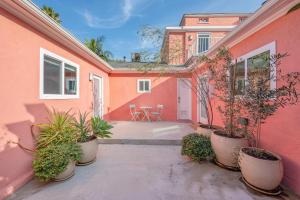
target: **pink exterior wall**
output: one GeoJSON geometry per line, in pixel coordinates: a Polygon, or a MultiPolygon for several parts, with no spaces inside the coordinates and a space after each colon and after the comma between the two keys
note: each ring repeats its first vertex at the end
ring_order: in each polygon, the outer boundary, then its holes
{"type": "Polygon", "coordinates": [[[164,109],[162,115],[162,120],[171,121],[177,120],[177,79],[175,75],[161,75],[157,73],[155,74],[144,74],[138,73],[134,74],[133,73],[129,74],[112,74],[110,77],[110,120],[131,120],[130,112],[129,107],[130,104],[136,104],[138,110],[140,106],[152,106],[154,110],[158,104],[164,104],[164,109]],[[151,79],[151,93],[137,93],[137,79],[151,79]]]}
{"type": "Polygon", "coordinates": [[[0,101],[0,111],[1,109],[0,121],[0,199],[12,192],[26,181],[32,177],[32,169],[31,165],[32,157],[30,153],[25,152],[15,145],[5,143],[9,140],[16,141],[19,137],[22,144],[27,147],[32,148],[33,142],[30,133],[30,125],[42,122],[46,120],[47,114],[46,109],[54,107],[59,110],[67,110],[71,108],[75,111],[79,110],[84,111],[92,111],[92,82],[89,81],[89,73],[94,73],[104,77],[104,95],[105,93],[104,105],[106,113],[109,106],[109,84],[108,75],[85,60],[78,55],[33,29],[29,26],[0,8],[0,22],[1,26],[0,37],[0,58],[1,62],[0,73],[0,78],[1,82],[0,87],[1,96],[0,101]],[[75,63],[80,64],[80,99],[58,100],[39,100],[40,47],[44,48],[75,63]]]}
{"type": "MultiPolygon", "coordinates": [[[[289,107],[285,109],[281,109],[273,116],[269,118],[262,128],[263,130],[261,137],[262,147],[272,151],[282,156],[284,164],[285,174],[283,183],[291,188],[300,195],[300,136],[299,132],[300,126],[299,122],[300,116],[300,103],[299,105],[289,107]]],[[[300,22],[299,18],[300,10],[298,10],[280,18],[272,23],[239,43],[230,49],[230,50],[234,57],[238,57],[274,41],[276,42],[276,53],[283,53],[287,52],[289,56],[285,58],[282,62],[281,68],[284,72],[299,71],[300,56],[300,28],[299,30],[300,22]]],[[[194,99],[193,104],[193,120],[197,122],[197,107],[194,99]]],[[[215,110],[215,118],[216,116],[215,125],[222,125],[221,118],[218,112],[215,110]]]]}
{"type": "Polygon", "coordinates": [[[240,17],[233,16],[231,17],[221,16],[223,17],[208,17],[209,19],[209,23],[201,23],[199,22],[199,18],[206,18],[204,17],[185,17],[181,26],[199,26],[199,25],[203,26],[207,26],[214,25],[214,26],[221,25],[238,25],[240,22],[240,17]]]}

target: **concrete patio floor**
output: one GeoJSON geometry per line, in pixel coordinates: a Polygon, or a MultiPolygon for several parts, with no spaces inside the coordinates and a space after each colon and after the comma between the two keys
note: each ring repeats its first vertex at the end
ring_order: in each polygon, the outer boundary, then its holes
{"type": "MultiPolygon", "coordinates": [[[[21,199],[30,200],[49,200],[51,199],[60,200],[160,200],[220,200],[271,200],[276,198],[260,195],[249,190],[239,181],[240,173],[228,171],[206,162],[202,163],[193,162],[180,155],[180,146],[128,145],[105,145],[101,144],[99,147],[97,161],[88,166],[77,167],[75,176],[64,182],[57,183],[53,182],[46,185],[40,184],[37,180],[33,180],[26,185],[8,199],[17,200],[21,199]]],[[[289,197],[283,196],[278,199],[296,199],[296,197],[289,197]]]]}
{"type": "Polygon", "coordinates": [[[111,139],[159,139],[172,140],[182,139],[182,137],[195,131],[192,128],[190,123],[170,122],[163,121],[157,122],[124,121],[115,121],[110,123],[115,127],[111,131],[113,134],[111,139]]]}

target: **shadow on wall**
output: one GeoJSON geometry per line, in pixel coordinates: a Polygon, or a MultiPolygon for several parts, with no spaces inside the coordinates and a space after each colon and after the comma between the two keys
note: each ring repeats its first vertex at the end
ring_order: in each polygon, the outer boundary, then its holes
{"type": "Polygon", "coordinates": [[[1,128],[1,132],[5,132],[0,138],[0,199],[1,199],[10,194],[18,187],[31,178],[32,174],[32,153],[25,151],[18,147],[18,145],[13,143],[8,143],[8,141],[12,141],[16,142],[19,138],[21,144],[25,147],[30,149],[34,149],[34,141],[31,135],[30,128],[32,124],[42,123],[47,121],[48,111],[47,107],[43,104],[26,104],[25,107],[28,114],[30,114],[25,117],[29,119],[31,114],[31,119],[13,123],[5,124],[1,128]]]}
{"type": "MultiPolygon", "coordinates": [[[[144,93],[138,94],[136,91],[136,85],[132,86],[132,85],[127,87],[134,87],[134,91],[135,91],[130,100],[126,99],[122,102],[117,105],[113,105],[117,107],[112,109],[109,114],[110,120],[131,120],[129,105],[134,103],[139,111],[141,106],[151,106],[152,110],[150,111],[155,111],[158,104],[164,105],[164,108],[162,112],[162,120],[171,121],[177,121],[177,79],[173,77],[170,77],[165,80],[152,88],[150,93],[144,93]]],[[[119,89],[121,91],[112,91],[120,97],[125,97],[129,95],[125,93],[129,91],[119,89]]],[[[151,81],[155,83],[155,80],[151,81]]]]}

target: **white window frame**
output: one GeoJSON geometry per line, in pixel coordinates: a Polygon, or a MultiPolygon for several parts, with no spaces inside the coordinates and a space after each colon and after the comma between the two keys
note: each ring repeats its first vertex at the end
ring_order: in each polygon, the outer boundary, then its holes
{"type": "Polygon", "coordinates": [[[211,33],[209,32],[198,32],[197,35],[197,44],[196,48],[198,48],[196,50],[197,54],[201,54],[207,52],[210,48],[211,43],[210,45],[211,40],[210,42],[211,38],[211,33]],[[209,40],[208,43],[208,49],[205,51],[199,52],[199,36],[202,35],[209,35],[208,40],[209,40]]]}
{"type": "Polygon", "coordinates": [[[151,79],[138,79],[137,82],[137,92],[140,93],[151,93],[151,79]],[[141,91],[139,87],[140,82],[144,82],[147,81],[149,82],[149,90],[147,91],[143,90],[145,91],[141,91]]]}
{"type": "MultiPolygon", "coordinates": [[[[270,43],[269,43],[246,54],[242,56],[238,57],[237,61],[240,62],[245,61],[245,84],[247,84],[247,80],[248,76],[247,71],[248,73],[248,58],[250,58],[265,52],[268,51],[270,52],[270,56],[276,54],[276,42],[274,41],[270,43]]],[[[272,69],[270,71],[270,76],[271,76],[275,77],[275,80],[272,80],[270,83],[270,87],[272,90],[277,88],[276,87],[276,69],[273,69],[277,67],[275,65],[271,65],[272,69]]]]}
{"type": "Polygon", "coordinates": [[[40,99],[77,99],[81,96],[79,94],[80,88],[80,67],[79,65],[60,56],[54,53],[42,48],[40,48],[40,99]],[[61,69],[62,77],[62,85],[61,83],[62,94],[44,94],[44,56],[48,56],[62,62],[62,71],[61,69]],[[65,87],[64,89],[65,83],[65,79],[64,75],[65,69],[65,64],[67,64],[71,66],[76,68],[76,78],[77,82],[76,89],[76,95],[69,94],[65,94],[65,87]]]}

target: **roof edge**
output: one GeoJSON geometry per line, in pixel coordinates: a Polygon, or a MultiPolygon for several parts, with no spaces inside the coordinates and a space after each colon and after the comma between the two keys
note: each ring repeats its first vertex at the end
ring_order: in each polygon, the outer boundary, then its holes
{"type": "Polygon", "coordinates": [[[77,47],[79,51],[74,51],[96,65],[96,67],[100,68],[106,72],[112,71],[113,69],[109,64],[89,49],[78,39],[63,27],[58,24],[44,13],[39,7],[29,0],[0,0],[0,6],[7,11],[18,18],[32,26],[33,28],[38,30],[45,34],[49,37],[60,43],[67,48],[70,49],[66,44],[61,41],[65,41],[77,47]],[[96,62],[103,64],[97,66],[96,62]]]}

